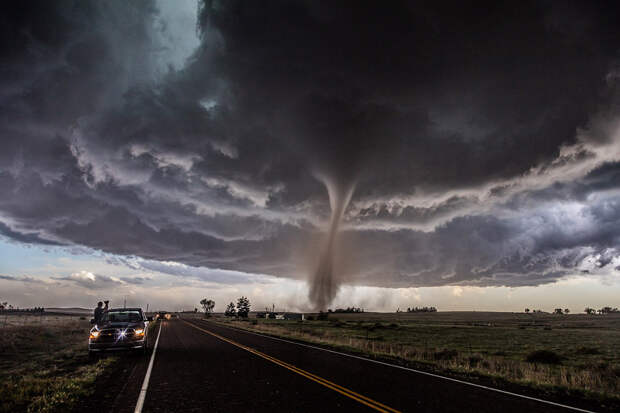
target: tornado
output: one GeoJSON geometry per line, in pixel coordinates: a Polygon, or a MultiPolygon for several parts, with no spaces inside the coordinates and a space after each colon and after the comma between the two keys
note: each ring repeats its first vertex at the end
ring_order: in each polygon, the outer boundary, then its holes
{"type": "Polygon", "coordinates": [[[345,211],[351,199],[355,187],[355,183],[345,185],[332,182],[325,178],[319,178],[325,185],[328,192],[331,210],[331,215],[326,235],[322,243],[316,265],[310,279],[309,298],[316,310],[326,310],[328,305],[332,302],[338,292],[339,287],[341,283],[341,274],[338,274],[335,265],[335,259],[338,251],[338,232],[345,211]]]}

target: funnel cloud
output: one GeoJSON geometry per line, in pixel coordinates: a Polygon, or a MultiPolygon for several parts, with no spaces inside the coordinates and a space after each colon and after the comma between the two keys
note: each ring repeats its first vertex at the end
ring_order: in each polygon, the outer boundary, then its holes
{"type": "Polygon", "coordinates": [[[344,186],[339,183],[333,184],[326,178],[323,179],[328,192],[331,210],[331,215],[327,232],[323,241],[318,258],[318,262],[309,282],[310,286],[309,291],[309,297],[312,304],[319,310],[325,311],[336,295],[342,281],[337,264],[338,248],[338,233],[343,216],[353,194],[355,185],[354,183],[344,186]]]}

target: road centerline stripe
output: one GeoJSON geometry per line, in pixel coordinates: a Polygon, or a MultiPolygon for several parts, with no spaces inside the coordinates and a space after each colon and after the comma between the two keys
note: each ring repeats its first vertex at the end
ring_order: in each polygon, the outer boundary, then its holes
{"type": "Polygon", "coordinates": [[[308,372],[289,363],[285,362],[267,354],[261,352],[255,349],[232,340],[184,320],[180,320],[192,327],[219,339],[258,356],[264,359],[287,369],[326,387],[367,406],[375,410],[385,413],[399,413],[401,412],[383,404],[330,381],[312,373],[308,372]]]}
{"type": "Polygon", "coordinates": [[[138,400],[135,408],[134,413],[141,413],[145,399],[149,383],[150,377],[154,362],[156,351],[158,347],[158,344],[162,328],[162,325],[160,321],[160,327],[157,336],[156,340],[150,360],[140,392],[138,400]]]}

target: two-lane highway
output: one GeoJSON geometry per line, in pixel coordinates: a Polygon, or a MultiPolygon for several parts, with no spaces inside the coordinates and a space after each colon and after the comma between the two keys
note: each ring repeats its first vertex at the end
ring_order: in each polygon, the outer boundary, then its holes
{"type": "Polygon", "coordinates": [[[143,405],[137,403],[141,384],[125,386],[116,398],[114,412],[134,411],[137,404],[140,412],[261,412],[265,411],[302,412],[310,411],[449,412],[562,412],[579,411],[560,406],[393,366],[233,329],[199,319],[161,321],[161,332],[151,371],[147,374],[147,359],[136,370],[148,377],[143,405]]]}

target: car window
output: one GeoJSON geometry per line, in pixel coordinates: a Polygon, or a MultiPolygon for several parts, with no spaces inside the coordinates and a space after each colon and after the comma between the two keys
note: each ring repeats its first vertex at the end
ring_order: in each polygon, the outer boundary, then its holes
{"type": "Polygon", "coordinates": [[[140,312],[136,311],[109,311],[104,314],[102,321],[105,322],[136,322],[143,321],[140,312]]]}

